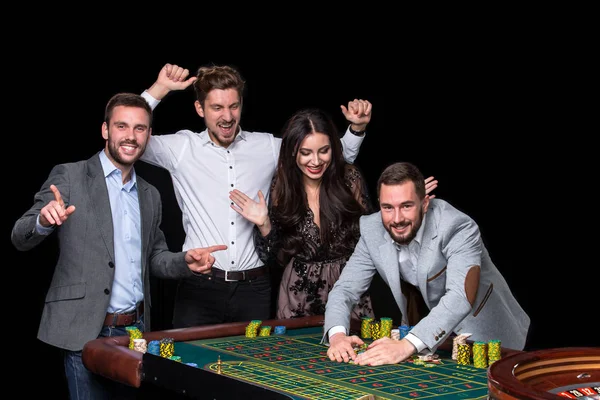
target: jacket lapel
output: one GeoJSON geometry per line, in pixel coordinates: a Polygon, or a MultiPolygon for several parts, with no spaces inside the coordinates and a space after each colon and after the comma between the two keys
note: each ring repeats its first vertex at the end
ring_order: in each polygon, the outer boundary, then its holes
{"type": "Polygon", "coordinates": [[[153,222],[153,212],[152,199],[149,192],[149,185],[137,175],[137,182],[138,196],[140,207],[140,217],[142,246],[141,247],[141,255],[142,281],[145,282],[145,276],[147,267],[146,262],[147,258],[146,255],[148,251],[148,244],[150,240],[150,234],[153,222]]]}
{"type": "Polygon", "coordinates": [[[98,154],[89,160],[88,167],[88,189],[89,201],[93,206],[91,211],[96,224],[105,244],[111,260],[114,260],[114,237],[113,233],[114,229],[112,221],[112,215],[107,186],[98,154]]]}
{"type": "Polygon", "coordinates": [[[433,260],[431,255],[433,251],[431,245],[437,236],[437,223],[433,209],[433,202],[430,202],[430,207],[426,215],[425,222],[423,228],[424,229],[422,239],[421,248],[417,262],[417,283],[424,300],[429,307],[427,288],[428,289],[427,281],[430,268],[433,260]]]}

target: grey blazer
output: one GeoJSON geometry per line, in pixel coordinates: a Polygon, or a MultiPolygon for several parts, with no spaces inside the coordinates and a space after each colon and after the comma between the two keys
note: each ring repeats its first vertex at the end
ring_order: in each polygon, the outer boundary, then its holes
{"type": "MultiPolygon", "coordinates": [[[[56,228],[52,235],[57,234],[60,249],[60,253],[46,298],[38,333],[38,339],[57,347],[74,351],[81,350],[86,342],[97,337],[102,328],[109,303],[115,269],[113,225],[107,186],[98,153],[88,160],[55,166],[40,190],[34,197],[34,204],[14,225],[11,236],[12,242],[18,250],[25,251],[37,246],[47,237],[36,233],[35,226],[40,210],[55,197],[49,188],[51,184],[57,186],[65,202],[76,206],[76,210],[63,225],[56,228]]],[[[137,186],[140,205],[142,248],[142,276],[145,300],[144,319],[146,330],[150,330],[150,294],[149,271],[160,278],[177,278],[192,275],[184,259],[185,253],[169,253],[164,235],[160,228],[162,209],[160,195],[156,188],[137,175],[137,186]]]]}
{"type": "MultiPolygon", "coordinates": [[[[431,200],[422,229],[424,229],[420,252],[417,263],[418,287],[430,311],[411,331],[433,351],[452,333],[473,333],[469,339],[485,341],[499,338],[502,346],[520,350],[524,348],[530,320],[511,292],[505,280],[493,263],[482,241],[478,226],[471,218],[444,201],[436,198],[431,200]],[[479,284],[473,304],[467,300],[466,278],[471,266],[481,266],[479,284]]],[[[327,333],[333,326],[343,325],[348,332],[352,306],[368,288],[375,273],[378,272],[391,289],[395,300],[403,316],[407,314],[405,298],[401,291],[398,252],[393,240],[382,224],[380,212],[361,217],[360,224],[361,237],[353,253],[329,295],[326,307],[323,343],[328,343],[327,333]]]]}

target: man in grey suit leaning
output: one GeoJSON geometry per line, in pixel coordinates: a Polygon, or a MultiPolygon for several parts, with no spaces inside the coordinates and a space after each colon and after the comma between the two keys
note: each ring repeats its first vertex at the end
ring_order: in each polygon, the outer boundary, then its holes
{"type": "Polygon", "coordinates": [[[158,190],[136,174],[133,166],[142,154],[151,135],[152,110],[144,98],[136,94],[121,93],[112,97],[106,106],[101,136],[106,140],[104,149],[87,160],[55,166],[35,197],[33,206],[15,223],[11,235],[13,246],[22,251],[32,249],[53,233],[57,235],[60,248],[60,253],[46,298],[37,337],[42,341],[62,349],[69,392],[71,399],[109,398],[118,387],[88,371],[82,363],[81,353],[85,343],[100,336],[127,335],[125,326],[136,326],[141,330],[150,330],[150,288],[149,273],[162,278],[182,278],[197,273],[209,273],[214,260],[213,251],[226,249],[225,244],[176,253],[170,252],[160,227],[162,212],[161,199],[158,190]]]}
{"type": "Polygon", "coordinates": [[[361,237],[341,275],[330,293],[326,307],[323,343],[329,343],[328,356],[332,361],[345,362],[351,360],[360,365],[377,365],[398,363],[418,352],[433,352],[452,334],[472,333],[470,339],[478,341],[501,340],[502,346],[520,350],[524,348],[530,320],[511,292],[505,280],[493,263],[483,243],[478,226],[472,219],[443,200],[426,197],[423,174],[411,163],[395,163],[384,170],[378,181],[379,212],[360,218],[361,237]],[[387,337],[374,341],[361,355],[355,355],[353,347],[364,343],[358,336],[348,336],[351,310],[368,287],[377,271],[390,288],[402,314],[403,324],[416,324],[406,337],[398,341],[387,337]],[[425,310],[426,316],[421,315],[410,322],[411,314],[418,309],[425,310]]]}

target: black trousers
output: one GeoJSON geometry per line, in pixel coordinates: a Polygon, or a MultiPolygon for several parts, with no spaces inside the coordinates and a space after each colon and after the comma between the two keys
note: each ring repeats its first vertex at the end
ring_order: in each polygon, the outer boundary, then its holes
{"type": "Polygon", "coordinates": [[[202,325],[257,320],[266,320],[271,318],[271,279],[268,273],[253,280],[230,282],[205,275],[195,276],[181,280],[178,285],[174,303],[173,328],[182,328],[202,325]]]}

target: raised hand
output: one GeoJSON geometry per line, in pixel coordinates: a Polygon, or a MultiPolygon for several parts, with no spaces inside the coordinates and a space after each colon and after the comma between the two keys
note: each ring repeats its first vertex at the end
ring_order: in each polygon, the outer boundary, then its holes
{"type": "Polygon", "coordinates": [[[340,106],[343,113],[345,117],[352,125],[352,129],[356,131],[362,131],[366,129],[366,126],[370,121],[372,113],[372,105],[369,101],[360,99],[355,99],[349,102],[347,108],[343,105],[340,106]]]}
{"type": "Polygon", "coordinates": [[[174,64],[170,64],[166,63],[160,71],[156,81],[148,90],[149,94],[156,99],[161,100],[171,91],[176,90],[184,90],[197,80],[196,76],[188,78],[189,74],[189,70],[174,64]]]}
{"type": "Polygon", "coordinates": [[[425,183],[426,195],[428,195],[429,199],[432,199],[436,197],[435,195],[430,195],[430,192],[434,190],[438,186],[438,182],[436,179],[435,181],[433,176],[432,176],[425,179],[425,183]]]}
{"type": "Polygon", "coordinates": [[[66,207],[59,190],[55,185],[50,185],[50,190],[53,192],[55,199],[51,201],[40,210],[40,216],[39,221],[42,226],[47,227],[54,225],[61,226],[75,210],[75,206],[73,204],[66,207]]]}
{"type": "Polygon", "coordinates": [[[185,255],[185,260],[188,265],[189,269],[194,272],[199,273],[205,274],[209,273],[215,260],[214,256],[211,253],[215,251],[219,251],[228,249],[226,245],[216,245],[205,248],[197,248],[188,250],[185,255]]]}
{"type": "Polygon", "coordinates": [[[230,194],[229,198],[235,203],[230,206],[233,209],[249,221],[260,227],[264,225],[268,219],[268,208],[264,197],[261,190],[258,191],[258,202],[255,201],[242,192],[236,189],[234,189],[230,194]]]}

